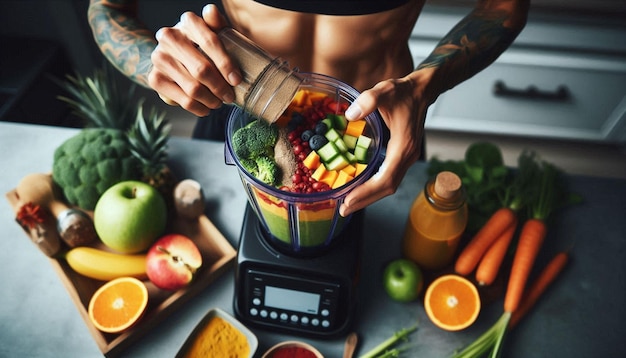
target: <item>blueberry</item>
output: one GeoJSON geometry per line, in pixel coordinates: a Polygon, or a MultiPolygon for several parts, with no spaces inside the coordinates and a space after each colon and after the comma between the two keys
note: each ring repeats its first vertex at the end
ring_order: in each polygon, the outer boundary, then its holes
{"type": "Polygon", "coordinates": [[[293,112],[291,117],[291,121],[294,125],[298,126],[305,122],[305,118],[301,113],[297,112],[293,112]]]}
{"type": "Polygon", "coordinates": [[[318,134],[315,134],[310,138],[309,143],[309,147],[313,150],[318,150],[322,147],[327,143],[328,143],[328,139],[322,135],[318,134]]]}
{"type": "Polygon", "coordinates": [[[328,130],[328,126],[323,122],[318,122],[315,127],[315,133],[318,134],[322,135],[326,133],[328,130]]]}
{"type": "Polygon", "coordinates": [[[314,136],[315,133],[311,130],[305,130],[301,135],[301,140],[307,142],[305,141],[309,141],[312,136],[314,136]]]}
{"type": "Polygon", "coordinates": [[[305,119],[303,115],[297,112],[293,112],[290,120],[289,121],[287,126],[290,131],[292,131],[296,129],[300,126],[305,122],[305,119]]]}

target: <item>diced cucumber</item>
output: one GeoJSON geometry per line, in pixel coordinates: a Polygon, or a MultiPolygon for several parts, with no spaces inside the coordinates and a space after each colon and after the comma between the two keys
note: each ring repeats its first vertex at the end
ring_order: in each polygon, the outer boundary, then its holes
{"type": "Polygon", "coordinates": [[[348,152],[344,154],[350,163],[352,164],[357,162],[356,156],[352,153],[350,152],[348,152]]]}
{"type": "Polygon", "coordinates": [[[325,123],[327,127],[327,129],[332,129],[334,127],[334,123],[332,119],[328,117],[325,117],[321,122],[325,123]]]}
{"type": "Polygon", "coordinates": [[[367,159],[368,149],[360,146],[357,146],[354,151],[354,154],[356,158],[359,163],[367,163],[367,159]]]}
{"type": "Polygon", "coordinates": [[[331,142],[334,142],[341,138],[341,136],[336,130],[331,128],[325,133],[325,137],[331,142]]]}
{"type": "Polygon", "coordinates": [[[344,131],[347,126],[348,121],[344,115],[334,115],[332,116],[333,122],[333,128],[336,128],[337,130],[344,131]]]}
{"type": "Polygon", "coordinates": [[[326,164],[325,165],[327,170],[331,171],[334,170],[340,170],[344,168],[350,164],[347,158],[342,155],[337,155],[336,157],[326,164]]]}
{"type": "Polygon", "coordinates": [[[327,163],[339,154],[339,151],[335,144],[331,141],[330,141],[320,148],[317,152],[320,157],[322,161],[322,162],[327,163]]]}
{"type": "Polygon", "coordinates": [[[366,136],[362,135],[360,135],[357,140],[356,147],[361,147],[366,149],[369,148],[370,145],[372,141],[372,139],[366,136]]]}
{"type": "Polygon", "coordinates": [[[348,134],[344,134],[342,138],[346,145],[348,149],[352,150],[356,147],[357,137],[348,134]]]}
{"type": "Polygon", "coordinates": [[[337,138],[334,142],[338,149],[341,153],[346,153],[348,152],[348,148],[346,144],[341,138],[337,138]]]}

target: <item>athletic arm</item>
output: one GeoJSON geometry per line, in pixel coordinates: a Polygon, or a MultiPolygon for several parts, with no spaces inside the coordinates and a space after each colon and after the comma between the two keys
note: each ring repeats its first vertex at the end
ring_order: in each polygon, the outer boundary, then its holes
{"type": "Polygon", "coordinates": [[[353,120],[378,110],[390,131],[390,139],[387,145],[386,156],[377,173],[366,182],[349,193],[340,209],[340,213],[344,216],[367,206],[384,197],[395,193],[408,169],[420,156],[427,110],[440,94],[471,77],[491,64],[509,46],[525,26],[529,4],[529,0],[506,0],[500,1],[480,0],[472,12],[459,22],[437,45],[430,55],[412,72],[402,78],[386,80],[363,92],[345,113],[349,120],[353,120]]]}
{"type": "Polygon", "coordinates": [[[420,70],[428,69],[433,78],[428,81],[428,87],[425,91],[431,104],[440,94],[466,80],[490,65],[509,47],[525,25],[530,4],[529,0],[510,0],[500,1],[480,0],[473,11],[464,18],[446,35],[440,41],[432,52],[417,68],[415,73],[420,73],[420,70]]]}
{"type": "Polygon", "coordinates": [[[133,81],[145,87],[150,87],[147,78],[152,66],[151,55],[157,44],[153,33],[137,18],[137,0],[90,0],[88,11],[88,21],[92,30],[94,39],[103,54],[111,64],[133,81]]]}

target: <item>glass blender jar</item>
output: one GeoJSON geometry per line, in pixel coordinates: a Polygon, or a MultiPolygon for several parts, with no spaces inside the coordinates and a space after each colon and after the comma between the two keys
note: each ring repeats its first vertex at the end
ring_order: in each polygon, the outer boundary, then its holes
{"type": "MultiPolygon", "coordinates": [[[[262,234],[273,247],[289,255],[314,255],[324,253],[340,239],[352,216],[343,217],[339,214],[339,208],[350,191],[367,180],[374,174],[383,158],[383,147],[382,120],[377,111],[365,117],[366,125],[364,134],[372,140],[368,150],[368,163],[366,168],[352,180],[341,186],[327,191],[308,193],[297,193],[282,190],[261,181],[247,171],[235,154],[232,139],[234,132],[257,119],[239,107],[234,107],[229,115],[226,132],[225,158],[227,164],[236,166],[251,207],[258,218],[262,228],[262,234]]],[[[345,108],[356,99],[359,93],[352,87],[334,78],[324,75],[312,73],[300,73],[303,80],[298,90],[324,94],[340,105],[336,108],[345,108]]]]}

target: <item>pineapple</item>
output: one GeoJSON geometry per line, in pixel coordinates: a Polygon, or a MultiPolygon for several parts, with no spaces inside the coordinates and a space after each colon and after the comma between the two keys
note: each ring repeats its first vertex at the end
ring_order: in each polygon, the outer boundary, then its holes
{"type": "Polygon", "coordinates": [[[138,179],[149,184],[157,189],[163,196],[169,209],[173,209],[173,191],[176,184],[175,178],[167,164],[167,148],[168,138],[171,127],[165,117],[165,113],[158,113],[154,106],[145,118],[143,112],[143,97],[137,101],[133,98],[136,86],[131,84],[127,93],[122,93],[119,85],[110,66],[106,62],[103,67],[95,70],[92,77],[84,77],[77,73],[75,76],[67,75],[65,82],[57,81],[71,96],[67,97],[61,96],[57,98],[66,102],[76,115],[86,121],[86,127],[91,127],[116,130],[121,132],[127,143],[130,157],[137,160],[140,164],[138,179]]]}
{"type": "Polygon", "coordinates": [[[126,131],[132,126],[135,121],[137,109],[132,100],[136,88],[136,84],[131,84],[126,94],[121,92],[114,75],[110,70],[110,66],[106,64],[100,69],[96,69],[92,77],[85,77],[77,73],[75,76],[67,75],[65,82],[56,81],[73,97],[58,96],[60,100],[66,102],[76,115],[85,121],[87,127],[108,128],[126,131]]]}
{"type": "Polygon", "coordinates": [[[128,132],[128,139],[131,153],[140,161],[142,176],[141,180],[149,184],[159,190],[165,199],[169,209],[173,207],[173,191],[176,184],[175,178],[167,164],[167,145],[171,126],[165,118],[165,113],[158,113],[154,107],[151,109],[147,117],[143,116],[142,102],[141,100],[138,108],[135,122],[128,132]]]}

